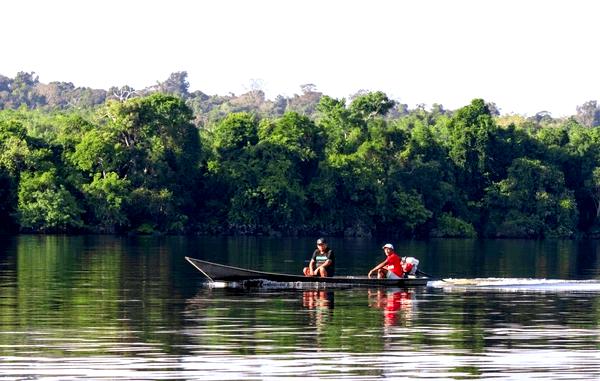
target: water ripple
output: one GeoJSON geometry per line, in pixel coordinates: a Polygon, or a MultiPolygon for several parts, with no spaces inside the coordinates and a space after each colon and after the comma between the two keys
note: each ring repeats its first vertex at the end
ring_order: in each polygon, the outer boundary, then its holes
{"type": "Polygon", "coordinates": [[[262,379],[342,379],[346,380],[361,379],[390,379],[394,380],[415,379],[439,380],[450,379],[507,380],[567,380],[580,379],[583,370],[588,379],[600,377],[600,353],[596,351],[573,351],[563,353],[547,350],[494,350],[479,354],[434,352],[430,353],[415,352],[405,349],[400,351],[366,354],[329,351],[301,352],[282,355],[229,355],[219,352],[181,357],[160,356],[151,358],[102,356],[58,358],[44,357],[0,357],[0,379],[76,380],[80,379],[123,380],[178,379],[219,380],[243,379],[247,380],[262,379]]]}

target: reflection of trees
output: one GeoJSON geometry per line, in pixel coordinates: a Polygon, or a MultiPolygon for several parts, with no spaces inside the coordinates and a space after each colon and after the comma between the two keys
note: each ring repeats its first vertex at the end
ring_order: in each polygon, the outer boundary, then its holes
{"type": "Polygon", "coordinates": [[[569,348],[595,348],[594,342],[589,340],[588,334],[573,333],[578,330],[597,329],[597,321],[589,307],[597,301],[597,296],[564,294],[523,292],[462,291],[458,294],[445,294],[437,296],[430,295],[430,302],[419,306],[419,327],[436,327],[435,331],[422,329],[422,335],[415,335],[412,345],[424,344],[430,347],[446,347],[478,353],[495,348],[537,348],[560,345],[563,340],[568,341],[569,348]]]}
{"type": "Polygon", "coordinates": [[[596,241],[554,240],[476,240],[454,239],[437,239],[422,243],[409,243],[398,247],[399,252],[408,252],[421,260],[422,269],[428,273],[445,278],[478,278],[495,277],[518,278],[585,279],[590,279],[596,268],[598,246],[596,241]],[[446,253],[439,256],[435,253],[446,253]]]}
{"type": "Polygon", "coordinates": [[[161,345],[166,352],[171,352],[178,346],[181,336],[169,335],[158,332],[157,327],[178,328],[182,319],[178,309],[172,308],[173,289],[172,270],[173,256],[169,254],[169,245],[162,245],[158,255],[147,255],[148,251],[156,252],[157,248],[146,245],[136,239],[133,246],[125,239],[97,237],[34,236],[23,236],[15,238],[14,259],[6,262],[15,272],[3,268],[0,290],[0,324],[4,334],[0,335],[0,354],[9,355],[24,349],[19,346],[66,356],[87,353],[99,354],[108,353],[115,349],[121,354],[126,354],[129,349],[134,352],[148,346],[161,345]],[[38,346],[40,334],[44,339],[45,346],[38,346]],[[127,350],[122,349],[124,343],[127,350]]]}
{"type": "MultiPolygon", "coordinates": [[[[399,290],[382,289],[248,290],[198,288],[198,282],[202,277],[175,253],[191,252],[190,239],[148,237],[144,238],[21,236],[0,244],[0,252],[10,253],[0,259],[0,355],[11,356],[21,349],[67,356],[110,353],[128,354],[150,347],[163,353],[231,353],[236,354],[287,353],[319,350],[352,353],[379,353],[388,349],[418,348],[482,352],[492,348],[518,348],[556,344],[558,340],[566,340],[574,348],[591,348],[595,342],[590,339],[598,324],[598,295],[543,294],[467,291],[455,294],[437,289],[399,290]],[[548,324],[557,327],[557,333],[548,332],[548,324]],[[41,336],[45,345],[38,347],[41,336]]],[[[521,271],[524,265],[530,265],[530,272],[538,264],[552,274],[566,272],[575,265],[591,268],[597,263],[596,245],[570,242],[544,243],[519,242],[520,251],[511,250],[510,241],[493,241],[495,249],[506,253],[501,256],[484,244],[480,250],[466,250],[442,258],[429,257],[427,271],[436,274],[447,274],[440,269],[462,266],[469,271],[521,271]],[[571,245],[580,245],[579,252],[592,252],[582,256],[569,256],[571,245]]],[[[230,247],[244,265],[251,260],[243,256],[259,251],[253,244],[230,247]]],[[[287,258],[288,247],[262,245],[262,251],[282,253],[277,259],[287,258]]],[[[448,253],[433,242],[427,249],[448,253]]],[[[265,257],[257,257],[256,263],[270,263],[265,257]]],[[[418,256],[428,259],[428,251],[418,256]]]]}
{"type": "MultiPolygon", "coordinates": [[[[56,236],[26,236],[17,238],[16,257],[16,271],[13,278],[8,282],[15,287],[7,287],[5,282],[0,290],[0,298],[9,302],[2,305],[1,322],[4,331],[15,332],[7,335],[0,335],[0,343],[6,345],[6,351],[11,351],[16,342],[26,346],[37,347],[35,335],[42,334],[56,342],[71,340],[74,346],[97,342],[98,336],[97,328],[102,327],[102,334],[118,336],[123,331],[118,322],[118,310],[120,265],[115,254],[97,255],[88,246],[84,237],[77,238],[56,236]]],[[[88,344],[87,350],[97,353],[104,351],[99,347],[88,344]]],[[[62,345],[54,351],[68,353],[69,347],[62,345]]]]}

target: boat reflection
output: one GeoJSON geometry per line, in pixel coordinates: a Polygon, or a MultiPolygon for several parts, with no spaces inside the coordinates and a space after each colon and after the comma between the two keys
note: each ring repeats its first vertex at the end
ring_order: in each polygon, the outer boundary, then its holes
{"type": "Polygon", "coordinates": [[[384,318],[384,322],[385,326],[406,326],[411,321],[413,314],[413,293],[405,289],[379,289],[373,290],[369,289],[368,292],[369,307],[383,310],[384,318]]]}

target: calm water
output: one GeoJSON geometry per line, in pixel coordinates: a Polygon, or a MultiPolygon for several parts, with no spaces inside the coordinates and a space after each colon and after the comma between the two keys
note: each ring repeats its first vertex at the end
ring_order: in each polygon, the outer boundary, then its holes
{"type": "MultiPolygon", "coordinates": [[[[396,243],[400,253],[419,257],[423,271],[446,278],[421,289],[242,289],[205,286],[201,275],[182,258],[186,255],[239,266],[281,272],[299,272],[313,249],[313,239],[143,237],[139,238],[101,237],[24,236],[0,239],[0,380],[71,380],[75,379],[172,380],[257,380],[320,379],[367,380],[386,379],[585,380],[600,379],[600,245],[595,241],[494,241],[448,240],[396,243]]],[[[338,258],[337,271],[340,275],[364,273],[384,258],[378,240],[330,240],[338,258]]]]}

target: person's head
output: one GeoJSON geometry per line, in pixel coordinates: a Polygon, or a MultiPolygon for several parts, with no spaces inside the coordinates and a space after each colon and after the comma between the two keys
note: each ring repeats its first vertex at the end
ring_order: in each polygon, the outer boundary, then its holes
{"type": "Polygon", "coordinates": [[[393,252],[394,252],[394,246],[390,243],[386,243],[382,248],[384,251],[386,255],[388,255],[393,252]]]}
{"type": "Polygon", "coordinates": [[[327,247],[327,243],[324,238],[319,238],[317,241],[317,247],[322,251],[326,249],[327,247]]]}

